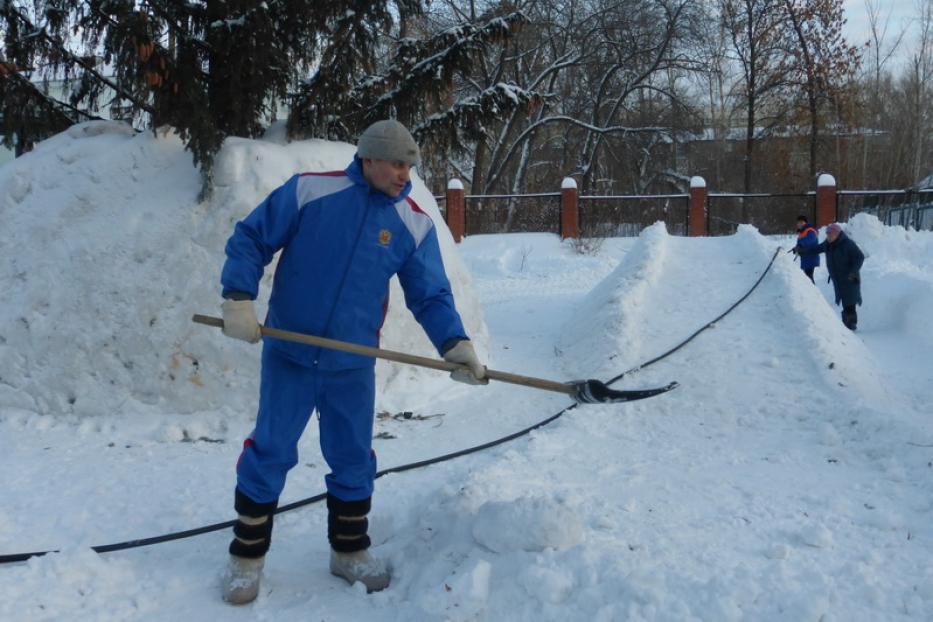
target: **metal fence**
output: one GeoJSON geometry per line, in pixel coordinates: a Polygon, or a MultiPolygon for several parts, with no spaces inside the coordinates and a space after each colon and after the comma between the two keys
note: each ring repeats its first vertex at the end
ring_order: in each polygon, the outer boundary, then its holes
{"type": "MultiPolygon", "coordinates": [[[[537,232],[560,233],[560,192],[517,195],[465,195],[464,218],[466,235],[514,232],[537,232]]],[[[446,219],[446,196],[435,197],[446,219]]]]}
{"type": "MultiPolygon", "coordinates": [[[[580,236],[588,238],[637,236],[645,227],[662,220],[673,235],[686,235],[688,228],[688,194],[656,195],[578,196],[578,205],[580,236]]],[[[815,223],[816,192],[801,193],[709,193],[706,198],[707,232],[712,236],[733,234],[740,223],[748,222],[765,235],[792,233],[795,229],[797,217],[803,215],[815,223]]],[[[560,192],[519,195],[465,195],[465,226],[467,235],[513,232],[541,232],[560,233],[560,192]]],[[[858,213],[865,212],[873,214],[886,224],[933,231],[933,189],[917,191],[890,190],[868,191],[837,191],[837,219],[843,222],[858,213]]],[[[436,196],[437,203],[445,216],[445,196],[436,196]]]]}
{"type": "MultiPolygon", "coordinates": [[[[580,233],[582,237],[631,237],[639,235],[644,228],[660,220],[665,222],[670,233],[685,236],[687,229],[688,195],[684,194],[658,195],[579,196],[578,203],[580,233]]],[[[467,235],[512,232],[541,232],[560,233],[560,193],[540,193],[524,195],[465,195],[465,226],[467,235]]],[[[446,196],[435,196],[442,214],[446,218],[446,196]]]]}
{"type": "Polygon", "coordinates": [[[870,213],[887,225],[897,225],[918,230],[933,230],[933,189],[914,191],[895,190],[885,191],[838,191],[838,208],[840,220],[847,220],[858,213],[870,213]]]}
{"type": "Polygon", "coordinates": [[[740,223],[747,223],[753,225],[764,235],[789,233],[795,230],[797,218],[801,215],[806,216],[810,222],[815,222],[815,192],[793,194],[737,193],[708,193],[707,198],[707,229],[709,235],[732,235],[740,223]]]}
{"type": "Polygon", "coordinates": [[[579,223],[581,236],[586,238],[603,237],[631,237],[639,235],[644,228],[659,221],[664,221],[669,232],[676,235],[686,235],[689,197],[685,194],[668,194],[670,195],[582,196],[578,198],[579,223]]]}

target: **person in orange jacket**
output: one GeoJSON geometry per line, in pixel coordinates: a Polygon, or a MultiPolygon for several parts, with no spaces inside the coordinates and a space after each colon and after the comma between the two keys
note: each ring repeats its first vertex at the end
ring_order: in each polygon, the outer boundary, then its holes
{"type": "MultiPolygon", "coordinates": [[[[806,248],[816,247],[819,243],[818,232],[810,225],[806,216],[800,215],[797,219],[797,234],[798,236],[797,245],[806,248]]],[[[820,258],[819,254],[805,255],[800,253],[800,267],[809,279],[815,284],[814,277],[814,269],[820,265],[820,258]]]]}

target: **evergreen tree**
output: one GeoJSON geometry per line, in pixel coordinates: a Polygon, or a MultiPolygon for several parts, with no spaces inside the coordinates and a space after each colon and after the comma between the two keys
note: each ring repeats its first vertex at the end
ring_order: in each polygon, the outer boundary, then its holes
{"type": "Polygon", "coordinates": [[[3,0],[0,4],[0,27],[5,37],[1,58],[5,72],[0,74],[4,140],[22,143],[41,139],[98,109],[100,96],[109,89],[114,98],[106,103],[126,109],[138,125],[154,128],[168,124],[179,131],[205,175],[205,189],[209,189],[211,164],[226,135],[253,137],[262,132],[264,121],[274,119],[278,104],[316,62],[326,66],[343,52],[370,61],[379,30],[389,28],[395,14],[404,19],[421,11],[421,0],[350,0],[343,2],[318,2],[314,0],[228,0],[221,2],[170,0],[3,0]],[[49,97],[47,88],[29,90],[23,82],[32,83],[39,78],[61,80],[70,93],[68,106],[49,97]],[[113,68],[113,77],[104,76],[104,66],[113,68]],[[342,37],[330,38],[335,31],[342,37]]]}
{"type": "Polygon", "coordinates": [[[405,37],[393,42],[391,54],[388,44],[371,39],[366,44],[380,43],[388,60],[380,63],[375,45],[361,46],[350,39],[351,30],[338,22],[330,37],[333,43],[318,71],[300,90],[289,121],[289,132],[295,136],[323,136],[331,139],[351,141],[373,121],[393,117],[407,125],[419,141],[440,152],[463,149],[465,141],[477,141],[484,135],[485,125],[517,108],[537,106],[542,98],[540,94],[520,88],[514,84],[501,82],[465,100],[456,100],[451,96],[456,80],[468,79],[477,59],[490,45],[508,40],[527,23],[526,15],[509,9],[505,2],[499,8],[478,18],[475,23],[465,23],[417,38],[405,37]]]}

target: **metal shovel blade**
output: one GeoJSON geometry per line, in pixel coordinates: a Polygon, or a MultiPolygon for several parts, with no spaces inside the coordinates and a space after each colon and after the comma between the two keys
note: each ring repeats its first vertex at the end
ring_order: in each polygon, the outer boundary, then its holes
{"type": "Polygon", "coordinates": [[[667,392],[680,385],[674,381],[663,387],[634,390],[615,390],[610,388],[603,382],[593,379],[570,382],[575,390],[574,399],[581,404],[619,403],[639,400],[649,398],[667,392]]]}

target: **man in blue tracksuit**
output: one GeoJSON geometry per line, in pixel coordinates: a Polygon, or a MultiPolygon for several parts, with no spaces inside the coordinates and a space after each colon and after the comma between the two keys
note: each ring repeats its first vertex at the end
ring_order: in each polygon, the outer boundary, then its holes
{"type": "MultiPolygon", "coordinates": [[[[807,248],[812,248],[819,244],[818,232],[809,224],[806,216],[800,215],[797,219],[797,233],[798,235],[797,246],[807,248]]],[[[814,269],[820,265],[820,254],[800,255],[800,266],[808,278],[814,283],[814,269]]]]}
{"type": "MultiPolygon", "coordinates": [[[[454,379],[473,384],[486,384],[485,367],[479,361],[456,310],[432,220],[411,198],[410,168],[419,160],[419,148],[403,124],[391,120],[376,122],[361,135],[353,162],[343,171],[294,175],[237,225],[225,248],[227,259],[222,270],[224,334],[256,344],[261,336],[253,305],[265,267],[280,249],[265,325],[375,347],[388,305],[389,279],[397,273],[407,305],[443,358],[466,366],[451,374],[454,379]]],[[[313,411],[319,414],[320,445],[331,472],[326,477],[331,573],[376,591],[387,587],[390,575],[384,563],[370,555],[367,527],[377,461],[371,446],[375,391],[374,360],[363,356],[268,338],[264,339],[258,416],[238,462],[235,505],[238,515],[223,587],[225,600],[239,605],[255,599],[265,555],[270,545],[273,515],[288,472],[297,462],[297,443],[313,411]]]]}

